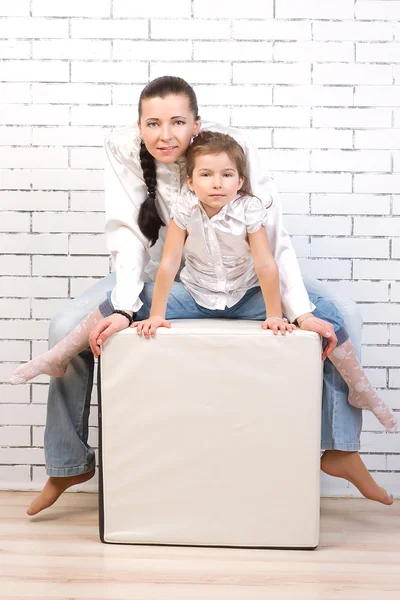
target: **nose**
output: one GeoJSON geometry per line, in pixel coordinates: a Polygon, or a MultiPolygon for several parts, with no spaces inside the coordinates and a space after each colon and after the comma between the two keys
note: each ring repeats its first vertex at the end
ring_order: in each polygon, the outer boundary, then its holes
{"type": "Polygon", "coordinates": [[[160,137],[162,141],[168,141],[172,139],[172,134],[171,129],[169,124],[167,124],[163,126],[161,130],[161,135],[160,137]]]}
{"type": "Polygon", "coordinates": [[[221,180],[219,176],[215,176],[213,180],[213,188],[216,189],[220,189],[221,187],[221,180]]]}

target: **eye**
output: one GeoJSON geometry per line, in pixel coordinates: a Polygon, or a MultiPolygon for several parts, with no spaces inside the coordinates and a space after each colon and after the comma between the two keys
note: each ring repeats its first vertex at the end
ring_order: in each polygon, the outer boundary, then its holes
{"type": "Polygon", "coordinates": [[[204,177],[208,177],[211,175],[208,173],[203,173],[199,176],[204,177]]]}
{"type": "Polygon", "coordinates": [[[178,120],[173,124],[178,125],[185,125],[186,123],[187,122],[180,120],[178,120]]]}
{"type": "Polygon", "coordinates": [[[233,177],[233,174],[231,173],[225,173],[224,176],[229,178],[233,177]]]}
{"type": "Polygon", "coordinates": [[[147,122],[147,127],[153,128],[154,127],[158,126],[158,123],[154,122],[149,122],[148,124],[147,122]]]}

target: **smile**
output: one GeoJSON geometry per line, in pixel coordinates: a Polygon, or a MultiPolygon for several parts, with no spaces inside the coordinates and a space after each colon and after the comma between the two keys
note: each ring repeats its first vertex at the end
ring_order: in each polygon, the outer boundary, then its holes
{"type": "Polygon", "coordinates": [[[167,147],[159,147],[158,150],[160,150],[162,152],[170,152],[178,148],[178,146],[171,146],[167,147]]]}

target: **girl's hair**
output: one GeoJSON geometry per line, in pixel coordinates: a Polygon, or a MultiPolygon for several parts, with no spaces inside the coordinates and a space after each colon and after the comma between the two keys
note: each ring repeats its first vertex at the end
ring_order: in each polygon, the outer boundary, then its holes
{"type": "Polygon", "coordinates": [[[249,179],[247,175],[247,161],[244,151],[238,142],[236,142],[230,135],[209,131],[201,131],[194,139],[192,143],[189,147],[186,154],[187,160],[186,166],[188,176],[192,179],[196,158],[201,155],[215,155],[223,153],[227,154],[230,159],[235,165],[240,177],[244,177],[244,182],[239,192],[239,196],[252,196],[249,179]]]}
{"type": "MultiPolygon", "coordinates": [[[[159,230],[161,226],[165,225],[160,216],[157,210],[156,203],[156,190],[157,186],[155,160],[153,156],[149,153],[143,141],[142,140],[140,150],[140,162],[143,172],[144,179],[148,192],[148,196],[141,206],[138,218],[138,225],[143,234],[149,239],[151,246],[155,244],[159,235],[159,230]]],[[[198,119],[198,108],[196,95],[192,87],[184,80],[178,77],[170,76],[164,76],[155,79],[145,86],[140,95],[139,102],[139,121],[142,113],[142,104],[143,100],[157,97],[164,98],[170,95],[183,95],[188,98],[190,111],[193,113],[195,119],[198,119]]]]}

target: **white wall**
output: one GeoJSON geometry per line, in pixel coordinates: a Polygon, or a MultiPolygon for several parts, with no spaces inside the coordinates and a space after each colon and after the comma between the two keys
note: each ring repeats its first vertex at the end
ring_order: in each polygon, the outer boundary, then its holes
{"type": "MultiPolygon", "coordinates": [[[[139,91],[151,79],[163,74],[178,74],[194,84],[203,116],[250,130],[263,155],[266,168],[273,172],[285,206],[285,220],[301,262],[308,271],[358,301],[365,320],[363,362],[376,386],[394,409],[400,410],[400,87],[400,1],[346,0],[248,0],[241,2],[206,0],[148,0],[139,3],[126,0],[11,0],[0,0],[0,178],[0,275],[0,482],[18,488],[40,487],[45,476],[42,445],[47,385],[45,376],[28,385],[10,388],[5,382],[16,365],[45,350],[49,318],[69,299],[109,271],[109,261],[103,238],[102,141],[108,129],[134,121],[139,91]]],[[[371,414],[366,414],[362,442],[363,458],[378,480],[400,496],[400,437],[386,435],[371,414]]],[[[325,493],[350,494],[354,491],[337,480],[324,483],[325,493]]],[[[96,445],[96,409],[92,411],[91,441],[96,445]]]]}

